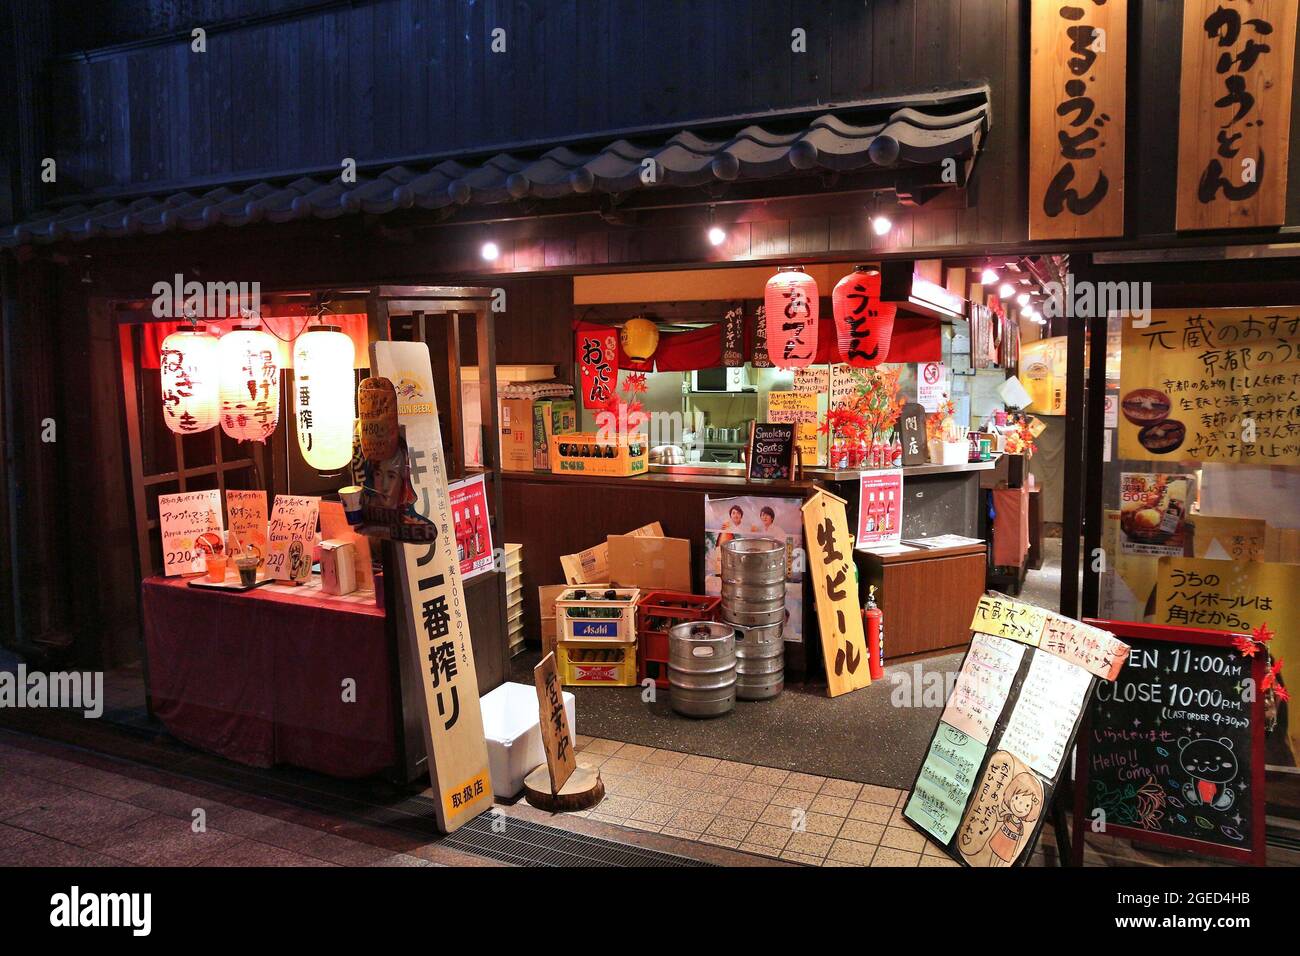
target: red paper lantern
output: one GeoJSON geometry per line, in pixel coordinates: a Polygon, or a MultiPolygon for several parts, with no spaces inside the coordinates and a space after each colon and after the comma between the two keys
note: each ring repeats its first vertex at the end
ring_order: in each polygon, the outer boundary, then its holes
{"type": "Polygon", "coordinates": [[[875,367],[887,360],[896,313],[896,304],[880,301],[881,279],[878,269],[865,266],[859,266],[838,282],[833,291],[832,300],[837,342],[841,360],[855,367],[875,367]]]}
{"type": "Polygon", "coordinates": [[[765,306],[768,355],[775,366],[782,368],[803,367],[812,364],[817,352],[819,302],[816,281],[799,267],[782,269],[767,282],[765,292],[765,306]]]}

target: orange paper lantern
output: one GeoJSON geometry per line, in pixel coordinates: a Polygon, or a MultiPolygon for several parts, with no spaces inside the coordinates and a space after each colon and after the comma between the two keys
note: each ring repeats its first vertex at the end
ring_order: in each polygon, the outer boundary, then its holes
{"type": "Polygon", "coordinates": [[[880,301],[881,279],[878,269],[865,266],[859,266],[836,284],[832,296],[833,313],[840,356],[841,360],[855,367],[876,367],[887,360],[896,313],[896,305],[880,301]]]}
{"type": "Polygon", "coordinates": [[[782,269],[767,282],[765,291],[766,339],[768,355],[774,365],[781,368],[803,367],[812,363],[817,353],[819,301],[816,281],[799,267],[782,269]]]}
{"type": "Polygon", "coordinates": [[[176,331],[165,338],[160,348],[160,370],[164,420],[169,429],[178,434],[196,434],[215,427],[218,419],[219,393],[219,340],[211,334],[197,330],[176,331]]]}

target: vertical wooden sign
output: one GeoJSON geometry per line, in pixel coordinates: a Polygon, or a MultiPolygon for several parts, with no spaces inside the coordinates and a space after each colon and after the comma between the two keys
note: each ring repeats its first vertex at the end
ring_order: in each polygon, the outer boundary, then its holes
{"type": "Polygon", "coordinates": [[[417,342],[377,342],[371,345],[371,366],[377,375],[401,384],[397,410],[410,461],[410,477],[417,499],[415,510],[436,525],[436,539],[432,544],[395,542],[401,609],[395,609],[420,677],[425,706],[421,714],[425,730],[431,783],[438,796],[436,813],[440,829],[448,834],[494,804],[465,599],[451,520],[446,474],[428,346],[417,342]]]}
{"type": "Polygon", "coordinates": [[[1035,0],[1031,7],[1030,161],[1029,165],[1030,239],[1057,239],[1123,235],[1124,227],[1125,104],[1127,0],[1035,0]]]}
{"type": "Polygon", "coordinates": [[[853,540],[848,531],[845,500],[824,491],[818,491],[802,507],[809,572],[812,576],[819,627],[826,666],[829,696],[835,697],[871,684],[858,587],[853,565],[853,540]]]}
{"type": "Polygon", "coordinates": [[[576,769],[577,765],[554,654],[550,652],[534,669],[535,684],[538,697],[540,725],[546,756],[552,794],[557,795],[576,769]]]}
{"type": "Polygon", "coordinates": [[[745,364],[744,341],[745,322],[743,304],[738,303],[724,313],[722,324],[722,339],[723,343],[722,360],[723,366],[728,368],[741,367],[745,364]]]}
{"type": "Polygon", "coordinates": [[[1179,230],[1226,229],[1284,224],[1297,12],[1296,0],[1185,0],[1180,91],[1177,224],[1179,230]]]}

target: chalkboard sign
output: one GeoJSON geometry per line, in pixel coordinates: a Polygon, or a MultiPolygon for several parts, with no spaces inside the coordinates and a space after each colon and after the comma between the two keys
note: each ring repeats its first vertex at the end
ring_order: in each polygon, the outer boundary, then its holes
{"type": "Polygon", "coordinates": [[[1078,743],[1074,854],[1077,863],[1082,859],[1084,834],[1091,832],[1262,865],[1265,851],[1263,691],[1259,689],[1266,667],[1264,651],[1248,658],[1234,645],[1234,635],[1208,630],[1106,621],[1089,621],[1121,638],[1131,646],[1128,661],[1113,684],[1099,688],[1091,705],[1078,743]]]}
{"type": "Polygon", "coordinates": [[[747,458],[747,476],[751,479],[774,479],[789,480],[793,479],[795,448],[795,425],[788,423],[752,423],[747,458]]]}
{"type": "Polygon", "coordinates": [[[926,414],[922,405],[918,403],[907,403],[902,408],[897,426],[900,438],[904,467],[928,463],[928,454],[926,430],[926,414]]]}
{"type": "Polygon", "coordinates": [[[741,367],[745,364],[744,349],[744,326],[745,322],[743,306],[739,304],[728,310],[724,313],[722,325],[722,338],[723,342],[722,365],[728,368],[741,367]]]}

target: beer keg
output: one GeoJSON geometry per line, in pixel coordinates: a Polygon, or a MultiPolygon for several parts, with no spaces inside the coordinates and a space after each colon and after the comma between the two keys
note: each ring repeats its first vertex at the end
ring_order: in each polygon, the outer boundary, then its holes
{"type": "Polygon", "coordinates": [[[735,626],[736,667],[736,697],[742,700],[764,700],[776,697],[782,692],[784,685],[784,654],[783,623],[753,627],[735,626]]]}
{"type": "Polygon", "coordinates": [[[669,650],[668,673],[670,685],[670,704],[677,713],[692,717],[710,717],[722,715],[733,709],[736,697],[736,663],[734,631],[730,625],[714,622],[685,622],[671,628],[669,632],[669,650]]]}
{"type": "Polygon", "coordinates": [[[724,583],[729,582],[745,585],[775,584],[784,580],[786,572],[786,548],[784,543],[774,538],[759,537],[755,538],[732,539],[722,546],[722,578],[724,583]]]}

